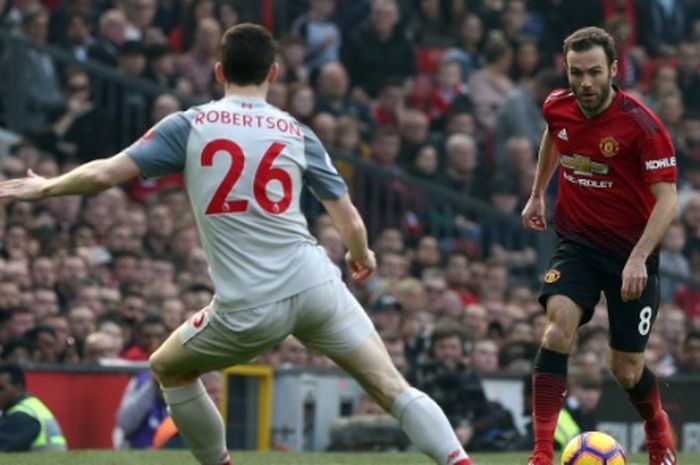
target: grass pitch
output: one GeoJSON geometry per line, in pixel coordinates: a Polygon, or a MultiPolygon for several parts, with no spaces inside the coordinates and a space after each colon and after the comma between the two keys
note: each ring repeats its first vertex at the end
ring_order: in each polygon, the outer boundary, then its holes
{"type": "MultiPolygon", "coordinates": [[[[91,451],[87,450],[64,453],[26,453],[0,454],[0,465],[197,465],[197,463],[187,451],[113,451],[109,450],[91,451]]],[[[232,455],[235,465],[434,465],[432,461],[417,453],[321,453],[237,452],[233,451],[232,455]]],[[[527,465],[527,453],[472,454],[477,465],[527,465]]],[[[700,452],[691,454],[680,454],[679,465],[700,465],[700,452]]],[[[628,459],[628,465],[647,465],[647,457],[643,454],[632,454],[628,459]]]]}

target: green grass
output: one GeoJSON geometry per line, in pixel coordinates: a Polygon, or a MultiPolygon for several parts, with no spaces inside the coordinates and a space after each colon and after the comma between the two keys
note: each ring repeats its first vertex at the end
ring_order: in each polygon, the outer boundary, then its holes
{"type": "MultiPolygon", "coordinates": [[[[72,451],[68,453],[22,454],[0,454],[0,465],[198,465],[188,452],[179,451],[102,451],[72,451]]],[[[433,463],[418,453],[315,453],[233,452],[234,465],[414,465],[432,465],[433,463]]],[[[526,465],[527,453],[514,453],[512,454],[472,454],[477,465],[526,465]]],[[[700,465],[700,453],[680,454],[679,465],[700,465]]],[[[647,459],[644,454],[633,454],[628,461],[628,465],[647,465],[647,459]]]]}

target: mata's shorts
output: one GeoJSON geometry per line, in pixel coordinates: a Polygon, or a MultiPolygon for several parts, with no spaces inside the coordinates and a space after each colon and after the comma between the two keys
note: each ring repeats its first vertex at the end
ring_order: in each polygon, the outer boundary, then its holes
{"type": "Polygon", "coordinates": [[[545,274],[539,299],[542,305],[546,307],[546,303],[550,295],[563,295],[570,298],[584,310],[580,325],[584,324],[592,318],[594,309],[600,298],[601,290],[606,297],[610,330],[610,347],[617,350],[631,352],[643,352],[659,308],[659,283],[658,272],[647,269],[648,279],[646,287],[638,300],[624,302],[621,297],[622,273],[625,260],[566,239],[560,239],[545,274]]]}

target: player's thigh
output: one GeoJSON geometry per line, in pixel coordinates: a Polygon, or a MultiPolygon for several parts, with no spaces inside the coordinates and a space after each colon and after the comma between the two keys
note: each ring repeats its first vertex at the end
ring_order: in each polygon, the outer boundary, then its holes
{"type": "Polygon", "coordinates": [[[342,368],[357,380],[385,409],[389,409],[397,395],[407,389],[408,385],[393,363],[384,345],[364,309],[340,280],[333,280],[302,294],[294,335],[309,348],[329,356],[342,368]]]}
{"type": "Polygon", "coordinates": [[[277,344],[289,334],[292,326],[286,310],[290,303],[286,300],[265,306],[234,313],[213,312],[210,306],[199,312],[179,327],[152,357],[151,364],[156,375],[163,381],[220,369],[249,361],[269,348],[277,344]]]}
{"type": "Polygon", "coordinates": [[[639,299],[631,301],[623,301],[620,294],[621,284],[621,276],[616,274],[607,276],[604,290],[607,302],[610,338],[610,347],[620,352],[640,353],[644,351],[652,328],[658,312],[660,297],[658,273],[649,273],[647,284],[639,299]]]}
{"type": "MultiPolygon", "coordinates": [[[[159,381],[166,386],[188,381],[204,372],[221,369],[227,366],[228,360],[210,356],[204,353],[185,348],[183,341],[190,337],[192,322],[191,320],[180,325],[151,356],[149,360],[151,368],[159,381]]],[[[207,328],[202,328],[202,333],[207,328]]]]}
{"type": "Polygon", "coordinates": [[[346,285],[338,278],[327,282],[303,292],[298,295],[294,305],[295,323],[293,334],[303,343],[311,349],[329,356],[343,355],[353,350],[365,342],[370,334],[374,332],[374,325],[363,308],[348,289],[346,285]]]}
{"type": "Polygon", "coordinates": [[[560,241],[549,263],[548,269],[544,275],[539,298],[540,303],[547,311],[550,323],[560,326],[573,326],[573,329],[588,322],[592,318],[594,309],[600,298],[601,288],[596,271],[580,247],[568,241],[560,241]]]}

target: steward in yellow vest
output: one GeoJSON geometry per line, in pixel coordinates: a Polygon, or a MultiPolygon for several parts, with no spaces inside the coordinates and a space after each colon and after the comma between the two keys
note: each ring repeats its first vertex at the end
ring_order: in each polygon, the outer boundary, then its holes
{"type": "Polygon", "coordinates": [[[54,416],[42,401],[26,392],[24,373],[18,365],[11,363],[1,363],[0,368],[0,407],[3,413],[0,419],[0,451],[66,451],[66,440],[58,423],[54,416]]]}

